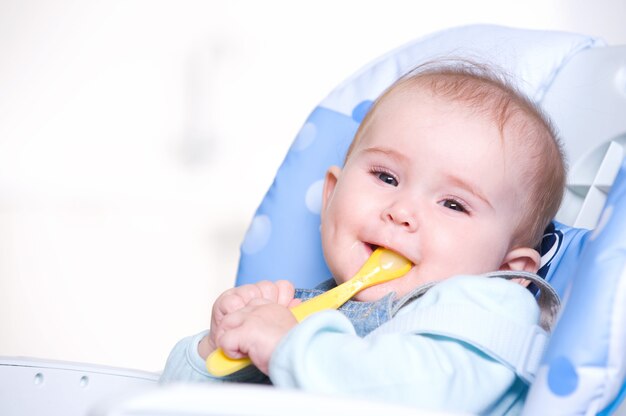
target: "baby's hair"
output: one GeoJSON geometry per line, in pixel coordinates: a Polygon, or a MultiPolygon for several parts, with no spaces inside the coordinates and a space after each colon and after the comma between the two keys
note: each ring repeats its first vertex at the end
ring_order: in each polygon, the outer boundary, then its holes
{"type": "Polygon", "coordinates": [[[347,152],[346,161],[370,123],[379,103],[397,90],[408,90],[415,87],[429,90],[435,96],[464,104],[478,116],[491,118],[497,125],[503,142],[514,142],[515,160],[527,160],[522,182],[528,189],[525,200],[526,209],[513,237],[514,245],[537,247],[541,241],[545,228],[554,217],[561,203],[565,185],[565,163],[563,150],[552,123],[539,107],[515,87],[506,73],[492,66],[478,63],[465,59],[453,58],[428,62],[413,69],[394,83],[378,97],[363,120],[347,152]]]}

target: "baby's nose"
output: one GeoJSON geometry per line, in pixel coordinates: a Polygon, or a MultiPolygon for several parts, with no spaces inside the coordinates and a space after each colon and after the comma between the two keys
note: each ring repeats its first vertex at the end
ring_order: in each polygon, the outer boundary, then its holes
{"type": "Polygon", "coordinates": [[[383,220],[394,223],[396,225],[406,228],[407,231],[412,232],[416,231],[418,227],[418,223],[417,216],[412,208],[407,206],[398,204],[394,204],[383,212],[383,220]]]}

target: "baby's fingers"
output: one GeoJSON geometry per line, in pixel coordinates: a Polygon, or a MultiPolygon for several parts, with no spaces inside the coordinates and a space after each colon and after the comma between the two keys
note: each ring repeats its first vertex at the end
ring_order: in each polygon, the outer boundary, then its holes
{"type": "Polygon", "coordinates": [[[255,309],[255,307],[266,304],[271,303],[268,299],[256,298],[251,300],[247,306],[241,309],[228,314],[223,319],[218,330],[215,335],[216,339],[216,345],[220,347],[226,355],[232,358],[240,358],[246,356],[248,351],[247,348],[242,348],[242,342],[245,341],[250,333],[258,330],[255,325],[250,323],[250,315],[255,309]]]}
{"type": "Polygon", "coordinates": [[[246,332],[240,328],[235,328],[220,336],[218,345],[221,348],[225,355],[233,359],[237,359],[247,357],[247,352],[243,352],[244,349],[242,345],[242,335],[246,332]]]}
{"type": "Polygon", "coordinates": [[[290,302],[294,301],[295,289],[292,283],[286,280],[279,280],[275,282],[278,293],[276,301],[279,304],[283,306],[287,306],[291,307],[290,302]]]}
{"type": "Polygon", "coordinates": [[[279,293],[279,290],[276,283],[268,281],[260,281],[254,285],[259,289],[262,298],[273,302],[277,302],[279,293]]]}
{"type": "Polygon", "coordinates": [[[241,326],[246,320],[250,314],[254,311],[256,306],[259,306],[272,303],[274,303],[270,301],[262,298],[256,298],[251,300],[246,306],[236,311],[234,311],[226,315],[222,320],[220,326],[221,331],[228,331],[241,326]]]}
{"type": "Polygon", "coordinates": [[[224,315],[243,308],[251,299],[263,297],[263,294],[258,286],[254,284],[249,284],[230,289],[226,291],[221,295],[219,296],[214,305],[213,312],[214,318],[219,322],[224,315]]]}
{"type": "Polygon", "coordinates": [[[288,280],[279,280],[275,282],[267,281],[261,281],[256,284],[262,294],[262,298],[281,305],[285,306],[293,299],[295,292],[294,286],[288,280]]]}

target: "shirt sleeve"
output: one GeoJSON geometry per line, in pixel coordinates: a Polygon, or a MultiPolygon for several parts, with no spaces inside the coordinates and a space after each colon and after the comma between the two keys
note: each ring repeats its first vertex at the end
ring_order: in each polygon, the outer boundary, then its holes
{"type": "Polygon", "coordinates": [[[223,377],[217,377],[210,375],[206,369],[205,362],[198,352],[198,344],[208,332],[206,330],[195,335],[184,338],[177,343],[172,350],[169,355],[164,369],[158,383],[185,382],[212,382],[216,383],[225,382],[244,382],[265,384],[269,379],[254,366],[249,366],[233,374],[223,377]]]}
{"type": "MultiPolygon", "coordinates": [[[[497,414],[495,407],[509,409],[523,402],[528,387],[511,370],[474,347],[450,336],[423,334],[392,333],[359,338],[350,321],[338,311],[324,311],[309,317],[287,334],[273,354],[270,363],[270,377],[274,385],[321,393],[339,393],[359,397],[391,401],[419,408],[497,414]]],[[[401,313],[419,313],[420,308],[437,304],[462,304],[464,308],[475,307],[508,317],[515,321],[537,322],[540,312],[532,295],[520,285],[500,279],[474,277],[466,280],[465,276],[446,280],[433,287],[423,297],[404,308],[401,313]]]]}

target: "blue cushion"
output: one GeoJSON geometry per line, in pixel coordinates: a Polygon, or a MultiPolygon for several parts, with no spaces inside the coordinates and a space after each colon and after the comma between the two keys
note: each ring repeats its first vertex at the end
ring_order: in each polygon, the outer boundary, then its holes
{"type": "Polygon", "coordinates": [[[584,414],[587,409],[595,409],[594,414],[604,408],[607,415],[624,395],[624,380],[626,376],[626,241],[624,234],[626,228],[626,161],[624,161],[609,194],[598,224],[591,232],[566,228],[565,233],[570,233],[569,247],[559,250],[565,253],[552,261],[558,262],[558,274],[552,278],[559,280],[565,304],[537,377],[531,390],[526,411],[530,414],[537,414],[541,410],[558,408],[560,414],[584,414]]]}

